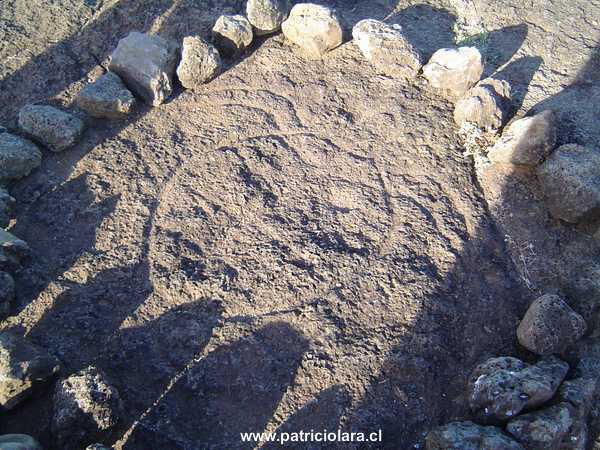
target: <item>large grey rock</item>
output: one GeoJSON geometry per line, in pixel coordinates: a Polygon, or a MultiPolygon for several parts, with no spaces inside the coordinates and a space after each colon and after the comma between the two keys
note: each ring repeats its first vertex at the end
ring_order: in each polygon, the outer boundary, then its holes
{"type": "Polygon", "coordinates": [[[87,85],[82,89],[77,98],[77,104],[92,117],[100,118],[119,119],[129,114],[132,110],[135,103],[135,99],[132,94],[123,83],[117,74],[109,72],[100,77],[93,83],[87,85]]]}
{"type": "Polygon", "coordinates": [[[537,174],[540,186],[544,194],[546,204],[551,214],[555,217],[570,223],[575,223],[600,217],[600,151],[598,150],[574,144],[568,144],[560,147],[553,152],[543,164],[538,167],[537,174]]]}
{"type": "Polygon", "coordinates": [[[529,365],[516,358],[510,357],[497,357],[488,360],[477,367],[469,378],[468,387],[469,402],[473,412],[485,421],[506,421],[527,410],[540,406],[553,397],[569,368],[568,364],[554,357],[548,357],[544,358],[534,365],[529,365]]]}
{"type": "Polygon", "coordinates": [[[33,438],[27,435],[19,434],[9,434],[5,435],[0,435],[0,450],[43,450],[42,446],[33,438]]]}
{"type": "Polygon", "coordinates": [[[76,116],[48,105],[26,105],[20,110],[18,119],[19,127],[32,138],[45,146],[49,149],[55,152],[60,152],[74,145],[80,138],[85,128],[84,122],[76,116]]]}
{"type": "Polygon", "coordinates": [[[554,112],[550,110],[546,110],[533,116],[520,119],[513,121],[503,133],[499,140],[488,153],[488,158],[494,162],[508,163],[527,166],[537,166],[547,157],[554,148],[556,144],[556,116],[554,112]]]}
{"type": "Polygon", "coordinates": [[[10,274],[0,271],[0,320],[5,318],[9,315],[11,306],[11,302],[13,301],[15,293],[15,286],[14,281],[10,274]]]}
{"type": "Polygon", "coordinates": [[[507,424],[507,431],[517,439],[526,449],[545,450],[558,450],[573,424],[573,411],[571,405],[565,403],[561,403],[538,411],[522,415],[514,419],[507,424]]]}
{"type": "Polygon", "coordinates": [[[7,332],[0,332],[0,407],[8,410],[32,395],[33,391],[45,385],[60,370],[60,364],[58,360],[44,349],[27,341],[23,338],[7,332]]]}
{"type": "Polygon", "coordinates": [[[546,294],[536,299],[530,306],[517,328],[517,336],[520,344],[532,352],[540,355],[561,354],[585,334],[586,324],[583,318],[569,307],[563,299],[556,295],[546,294]]]}
{"type": "Polygon", "coordinates": [[[303,3],[294,5],[288,17],[281,25],[282,31],[286,38],[299,47],[306,56],[317,59],[320,58],[328,52],[342,44],[343,40],[343,33],[339,20],[333,10],[325,6],[308,3],[303,3]]]}
{"type": "Polygon", "coordinates": [[[188,36],[183,39],[183,47],[181,60],[177,68],[177,75],[182,85],[188,89],[194,89],[209,81],[218,74],[222,67],[221,60],[218,50],[212,45],[195,36],[188,36]]]}
{"type": "Polygon", "coordinates": [[[22,267],[22,263],[30,256],[30,249],[26,242],[18,238],[5,230],[0,228],[0,270],[12,272],[18,270],[22,267]]]}
{"type": "Polygon", "coordinates": [[[107,380],[105,375],[98,369],[94,367],[89,367],[59,382],[55,388],[54,399],[54,410],[50,429],[63,450],[78,450],[98,440],[117,425],[123,412],[123,405],[118,392],[107,380]]]}
{"type": "Polygon", "coordinates": [[[455,100],[461,97],[473,86],[479,81],[483,70],[483,64],[481,55],[478,49],[474,47],[462,47],[458,48],[444,48],[437,51],[433,54],[429,61],[423,68],[423,75],[434,88],[440,89],[443,94],[450,100],[455,100]]]}
{"type": "Polygon", "coordinates": [[[171,95],[173,87],[173,79],[178,60],[178,47],[175,43],[156,35],[146,34],[134,31],[120,41],[112,54],[109,69],[119,75],[131,91],[140,96],[145,102],[154,106],[160,105],[171,95]]]}
{"type": "Polygon", "coordinates": [[[291,7],[289,0],[248,0],[246,6],[246,16],[254,28],[256,34],[259,35],[269,34],[278,31],[281,25],[288,15],[291,7]]]}
{"type": "Polygon", "coordinates": [[[253,38],[253,33],[252,26],[248,20],[243,15],[222,15],[217,20],[212,30],[213,41],[221,54],[226,57],[234,56],[242,52],[251,45],[253,38]]]}
{"type": "Polygon", "coordinates": [[[425,442],[426,450],[523,450],[522,446],[504,433],[501,429],[490,426],[483,426],[467,421],[462,422],[453,422],[435,429],[429,432],[426,438],[425,442]]]}
{"type": "Polygon", "coordinates": [[[381,73],[389,76],[403,78],[415,78],[422,66],[422,59],[402,33],[401,26],[396,24],[392,25],[373,19],[365,19],[357,23],[353,28],[352,32],[353,40],[365,58],[381,73]]]}
{"type": "Polygon", "coordinates": [[[9,224],[13,214],[13,210],[16,202],[14,198],[10,195],[6,189],[0,187],[0,228],[6,228],[9,224]]]}
{"type": "Polygon", "coordinates": [[[30,172],[41,164],[42,154],[38,147],[31,141],[9,133],[2,133],[0,136],[0,183],[2,183],[27,176],[30,172]]]}
{"type": "Polygon", "coordinates": [[[511,106],[510,101],[511,97],[510,86],[506,81],[493,79],[485,79],[472,88],[456,103],[454,113],[454,120],[460,126],[466,123],[471,123],[476,125],[480,128],[490,131],[499,129],[507,122],[510,112],[511,106]]]}

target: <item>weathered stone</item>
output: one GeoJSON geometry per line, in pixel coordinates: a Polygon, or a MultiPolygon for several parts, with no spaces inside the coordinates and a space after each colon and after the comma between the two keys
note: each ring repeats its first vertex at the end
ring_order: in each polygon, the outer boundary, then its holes
{"type": "Polygon", "coordinates": [[[562,287],[563,290],[570,300],[570,306],[579,314],[583,317],[586,322],[592,326],[598,322],[600,310],[600,264],[585,264],[582,266],[575,266],[568,272],[562,287]]]}
{"type": "Polygon", "coordinates": [[[483,426],[467,421],[462,422],[453,422],[435,429],[429,432],[426,438],[425,443],[427,450],[478,450],[482,449],[489,450],[523,450],[522,446],[504,433],[498,428],[490,426],[483,426]]]}
{"type": "Polygon", "coordinates": [[[9,224],[12,217],[14,207],[16,202],[14,198],[10,195],[6,189],[0,187],[0,228],[6,228],[9,224]]]}
{"type": "Polygon", "coordinates": [[[538,166],[550,153],[556,144],[556,116],[554,112],[550,110],[546,110],[533,116],[520,119],[513,121],[504,131],[501,137],[488,153],[488,158],[494,162],[508,163],[527,166],[538,166]]]}
{"type": "Polygon", "coordinates": [[[10,409],[25,399],[31,396],[34,390],[46,384],[60,370],[60,364],[58,360],[44,349],[27,341],[23,338],[7,332],[0,332],[0,406],[5,409],[10,409]]]}
{"type": "Polygon", "coordinates": [[[42,446],[33,438],[27,435],[19,434],[9,434],[5,435],[0,435],[0,450],[43,450],[42,446]]]}
{"type": "Polygon", "coordinates": [[[583,318],[569,307],[567,303],[557,295],[547,294],[536,299],[530,306],[517,328],[517,336],[520,344],[532,352],[540,355],[559,354],[563,352],[583,336],[586,330],[586,324],[583,318]]]}
{"type": "Polygon", "coordinates": [[[41,152],[37,146],[31,141],[9,133],[2,133],[0,136],[0,182],[5,182],[27,176],[30,172],[41,164],[42,156],[41,152]]]}
{"type": "Polygon", "coordinates": [[[178,45],[157,35],[145,34],[134,31],[120,41],[112,54],[109,69],[118,74],[131,91],[138,95],[146,102],[154,106],[160,105],[171,95],[173,87],[173,78],[178,60],[178,45]]]}
{"type": "Polygon", "coordinates": [[[568,364],[554,357],[548,357],[544,358],[534,365],[528,365],[519,359],[511,357],[499,357],[489,359],[474,370],[469,380],[468,387],[469,401],[472,411],[485,421],[502,421],[509,420],[523,411],[540,406],[550,399],[555,393],[569,368],[568,364]]]}
{"type": "Polygon", "coordinates": [[[472,88],[456,103],[454,113],[454,120],[460,126],[466,123],[471,123],[476,125],[480,128],[490,131],[499,129],[507,122],[511,107],[510,98],[511,100],[510,86],[506,81],[493,79],[485,79],[472,88]]]}
{"type": "Polygon", "coordinates": [[[213,40],[216,46],[222,55],[228,57],[234,56],[244,51],[253,42],[253,33],[252,26],[248,20],[243,15],[222,15],[217,20],[212,30],[213,40]]]}
{"type": "Polygon", "coordinates": [[[308,3],[296,4],[292,9],[288,18],[281,25],[282,31],[286,38],[300,48],[305,55],[311,58],[320,58],[328,52],[342,44],[343,40],[343,34],[341,26],[337,17],[332,9],[324,6],[308,3]]]}
{"type": "Polygon", "coordinates": [[[402,33],[401,26],[396,24],[392,25],[373,19],[366,19],[357,23],[352,30],[353,39],[363,55],[380,73],[393,77],[408,78],[415,78],[422,66],[422,59],[402,33]]]}
{"type": "Polygon", "coordinates": [[[569,431],[562,441],[561,450],[584,450],[587,448],[588,434],[587,419],[594,401],[597,388],[597,378],[578,378],[563,382],[559,390],[557,397],[558,401],[570,404],[573,408],[573,423],[569,431]]]}
{"type": "Polygon", "coordinates": [[[458,48],[444,48],[437,51],[433,54],[429,61],[423,68],[423,75],[434,88],[441,89],[443,94],[451,100],[455,100],[461,97],[474,85],[479,81],[483,70],[483,64],[481,55],[478,49],[474,47],[462,47],[458,48]]]}
{"type": "Polygon", "coordinates": [[[106,380],[106,376],[95,367],[89,367],[57,383],[54,395],[54,411],[51,424],[51,430],[61,448],[67,450],[77,450],[98,440],[107,432],[114,428],[118,422],[122,413],[123,407],[118,391],[106,380]]]}
{"type": "Polygon", "coordinates": [[[262,35],[272,33],[278,31],[289,13],[291,5],[289,0],[248,0],[246,7],[246,14],[249,21],[252,25],[257,35],[262,35]]]}
{"type": "Polygon", "coordinates": [[[221,59],[218,50],[212,45],[195,36],[189,36],[184,38],[183,43],[182,57],[177,69],[177,74],[181,83],[185,88],[192,89],[196,88],[207,82],[218,74],[221,69],[221,59]]]}
{"type": "Polygon", "coordinates": [[[15,293],[15,286],[14,281],[10,274],[0,271],[0,319],[4,319],[8,316],[10,312],[11,302],[13,301],[15,293]]]}
{"type": "Polygon", "coordinates": [[[573,413],[571,405],[565,403],[562,403],[534,412],[522,415],[509,422],[507,426],[507,431],[517,439],[526,449],[545,450],[558,450],[563,440],[567,435],[573,423],[573,413]]]}
{"type": "Polygon", "coordinates": [[[30,250],[28,244],[10,233],[0,228],[0,270],[5,271],[14,271],[20,269],[24,260],[28,258],[30,254],[30,250]]]}
{"type": "Polygon", "coordinates": [[[99,118],[119,119],[125,116],[131,112],[135,103],[135,99],[116,73],[108,72],[100,77],[93,83],[87,85],[82,89],[77,98],[77,104],[91,116],[99,118]]]}
{"type": "Polygon", "coordinates": [[[583,357],[579,362],[576,368],[576,376],[583,378],[591,378],[600,379],[600,359],[592,357],[583,357]]]}
{"type": "Polygon", "coordinates": [[[560,147],[553,152],[544,163],[538,167],[537,174],[545,199],[546,204],[551,214],[555,217],[570,223],[576,223],[586,220],[595,219],[600,216],[600,151],[574,144],[568,144],[560,147]]]}
{"type": "Polygon", "coordinates": [[[110,448],[101,444],[95,443],[97,444],[94,444],[87,446],[85,450],[110,450],[110,448]]]}
{"type": "Polygon", "coordinates": [[[589,437],[588,432],[588,426],[586,422],[582,420],[575,420],[567,433],[563,438],[559,446],[559,450],[586,450],[588,447],[588,441],[589,437]]]}
{"type": "Polygon", "coordinates": [[[20,128],[31,137],[51,150],[55,152],[60,152],[74,145],[80,138],[85,128],[84,122],[74,115],[60,110],[54,107],[47,105],[26,105],[20,110],[18,120],[20,128]]]}

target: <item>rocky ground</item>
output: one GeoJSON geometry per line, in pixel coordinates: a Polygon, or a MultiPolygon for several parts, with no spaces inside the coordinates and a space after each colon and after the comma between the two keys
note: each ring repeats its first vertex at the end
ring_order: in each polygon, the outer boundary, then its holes
{"type": "MultiPolygon", "coordinates": [[[[18,330],[59,357],[65,377],[92,364],[101,369],[119,391],[126,416],[104,443],[120,448],[250,449],[238,439],[241,431],[333,429],[364,431],[383,429],[384,442],[371,448],[407,448],[422,444],[425,432],[437,425],[470,416],[465,387],[473,368],[491,356],[507,355],[531,358],[516,344],[516,328],[528,305],[538,294],[569,289],[572,271],[593,264],[598,248],[589,226],[566,226],[550,218],[531,175],[511,167],[478,167],[465,152],[453,120],[453,107],[420,78],[409,83],[376,74],[352,42],[344,44],[320,61],[306,60],[278,35],[258,39],[244,56],[227,62],[225,73],[195,92],[178,88],[172,99],[160,107],[139,106],[129,118],[118,121],[91,120],[80,144],[58,155],[45,151],[42,167],[10,188],[18,204],[11,232],[30,243],[33,257],[27,269],[16,275],[17,297],[2,330],[18,330]]],[[[478,45],[486,59],[485,73],[511,82],[518,115],[553,107],[559,114],[559,142],[599,146],[597,44],[600,25],[600,3],[592,1],[411,2],[331,1],[345,21],[346,32],[360,19],[371,17],[399,24],[426,61],[436,49],[465,41],[478,45]]],[[[0,102],[0,124],[15,130],[17,111],[27,102],[51,99],[56,105],[69,105],[88,80],[99,77],[119,39],[133,30],[152,31],[178,40],[191,33],[207,35],[219,14],[242,11],[244,1],[157,1],[5,0],[0,7],[0,102]]],[[[0,417],[0,433],[27,432],[52,450],[58,444],[51,438],[52,392],[47,391],[0,417]]],[[[598,352],[593,331],[579,351],[598,352]]]]}

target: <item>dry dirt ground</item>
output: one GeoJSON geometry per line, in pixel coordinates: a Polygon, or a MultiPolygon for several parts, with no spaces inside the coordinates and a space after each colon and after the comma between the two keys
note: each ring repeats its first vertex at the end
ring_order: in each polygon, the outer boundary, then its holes
{"type": "MultiPolygon", "coordinates": [[[[168,103],[156,108],[141,107],[126,122],[91,121],[82,143],[60,155],[46,152],[43,167],[11,188],[19,206],[12,232],[30,243],[35,257],[17,278],[18,296],[13,315],[1,328],[17,328],[61,357],[66,375],[92,364],[103,369],[123,396],[127,414],[118,430],[104,442],[125,449],[254,449],[240,441],[240,431],[383,430],[383,444],[280,447],[268,444],[262,448],[419,448],[424,432],[437,424],[469,416],[463,387],[472,367],[487,357],[508,354],[522,356],[515,342],[515,326],[537,291],[525,279],[514,250],[544,237],[540,219],[513,221],[512,202],[504,202],[508,181],[496,172],[482,183],[502,220],[498,224],[489,210],[469,156],[464,155],[452,119],[452,107],[419,79],[409,83],[378,76],[349,42],[318,62],[303,60],[279,35],[259,40],[242,60],[232,61],[223,74],[196,93],[179,89],[168,103]],[[515,237],[521,226],[530,234],[515,237]]],[[[117,41],[131,30],[150,30],[178,39],[193,32],[207,35],[217,15],[243,10],[242,0],[0,0],[0,123],[14,130],[17,109],[30,100],[68,105],[85,82],[99,75],[117,41]]],[[[485,34],[477,41],[487,58],[486,73],[512,81],[519,116],[536,107],[554,107],[561,111],[561,140],[600,144],[597,42],[600,24],[600,4],[596,1],[487,0],[474,3],[485,34]]],[[[340,0],[333,2],[349,27],[366,16],[400,23],[426,59],[437,48],[453,44],[469,11],[450,1],[423,3],[386,0],[340,0]]],[[[31,433],[52,450],[49,419],[53,407],[49,391],[0,417],[0,432],[31,433]]],[[[595,245],[576,236],[577,248],[592,259],[595,245]]],[[[521,200],[518,217],[529,215],[529,200],[521,200]]],[[[547,224],[569,237],[581,233],[547,224]]],[[[560,258],[561,248],[551,248],[551,257],[560,258]]],[[[533,212],[548,216],[537,202],[533,212]]],[[[540,262],[540,279],[548,275],[540,262]]]]}

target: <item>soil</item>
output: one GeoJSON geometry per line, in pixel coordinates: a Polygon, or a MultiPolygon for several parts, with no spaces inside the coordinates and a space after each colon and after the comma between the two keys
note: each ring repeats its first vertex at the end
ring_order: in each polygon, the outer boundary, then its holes
{"type": "MultiPolygon", "coordinates": [[[[12,317],[2,323],[2,329],[17,329],[60,356],[65,376],[92,364],[105,371],[125,402],[127,416],[105,443],[120,449],[244,449],[257,447],[240,441],[240,432],[333,430],[382,431],[382,444],[279,446],[264,443],[263,448],[419,448],[426,430],[450,420],[469,417],[465,394],[466,379],[475,365],[494,355],[528,356],[517,347],[515,329],[524,311],[561,258],[560,248],[546,243],[549,226],[573,249],[573,257],[594,259],[598,247],[585,232],[550,221],[541,202],[529,203],[537,190],[529,176],[498,168],[477,177],[471,157],[464,154],[452,116],[452,106],[419,79],[408,82],[379,76],[350,41],[320,61],[306,60],[279,35],[259,39],[243,58],[230,62],[224,73],[195,93],[178,88],[169,102],[154,109],[141,105],[127,121],[92,120],[82,142],[61,154],[45,153],[42,168],[10,188],[19,205],[12,232],[29,243],[34,257],[16,279],[18,294],[12,317]],[[522,238],[541,246],[528,284],[518,254],[522,238]]],[[[25,102],[44,101],[67,107],[84,84],[99,76],[118,40],[132,30],[152,31],[176,39],[195,32],[206,37],[219,14],[243,11],[243,1],[4,0],[0,6],[0,123],[15,131],[16,112],[25,102]]],[[[592,1],[476,1],[477,13],[488,33],[478,42],[486,57],[486,74],[510,80],[515,94],[517,115],[549,106],[561,111],[561,140],[598,145],[598,83],[596,43],[600,24],[600,3],[592,1]]],[[[387,0],[330,1],[344,18],[347,30],[361,18],[372,17],[399,23],[426,60],[438,48],[454,44],[461,9],[450,3],[417,4],[387,0]]],[[[0,417],[0,433],[29,433],[53,450],[49,426],[53,400],[50,389],[0,417]]]]}

